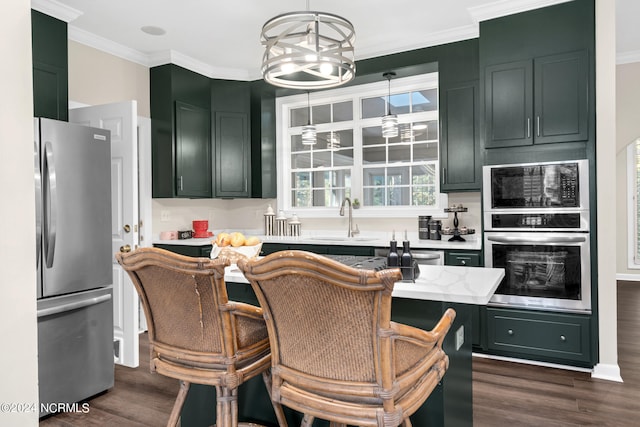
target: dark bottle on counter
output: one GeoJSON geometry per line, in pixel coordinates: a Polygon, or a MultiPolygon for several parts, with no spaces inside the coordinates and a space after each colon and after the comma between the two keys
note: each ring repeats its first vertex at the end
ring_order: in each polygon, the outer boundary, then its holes
{"type": "Polygon", "coordinates": [[[412,267],[412,256],[410,250],[410,243],[407,237],[407,233],[405,229],[403,245],[403,250],[402,254],[400,258],[400,262],[403,278],[403,280],[413,280],[412,267]]]}
{"type": "Polygon", "coordinates": [[[395,267],[399,266],[399,256],[397,252],[397,242],[395,239],[395,230],[392,235],[392,239],[390,242],[390,249],[387,258],[387,267],[395,267]]]}

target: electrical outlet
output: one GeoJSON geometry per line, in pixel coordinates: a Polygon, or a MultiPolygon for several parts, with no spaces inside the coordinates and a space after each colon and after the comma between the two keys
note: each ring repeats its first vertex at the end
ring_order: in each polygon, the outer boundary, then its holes
{"type": "Polygon", "coordinates": [[[464,325],[461,325],[456,332],[455,337],[456,351],[458,351],[462,346],[464,342],[464,325]]]}
{"type": "Polygon", "coordinates": [[[161,221],[170,221],[170,216],[171,218],[170,212],[169,210],[161,210],[161,221]]]}

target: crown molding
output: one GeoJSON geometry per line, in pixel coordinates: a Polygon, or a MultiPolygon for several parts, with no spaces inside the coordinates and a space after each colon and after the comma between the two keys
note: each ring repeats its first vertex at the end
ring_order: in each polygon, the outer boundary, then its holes
{"type": "Polygon", "coordinates": [[[130,48],[76,27],[72,25],[68,25],[68,38],[71,40],[105,52],[124,59],[144,66],[148,66],[148,56],[141,52],[130,48]]]}
{"type": "Polygon", "coordinates": [[[83,12],[63,4],[55,0],[31,0],[31,8],[60,20],[68,23],[73,21],[83,14],[83,12]]]}
{"type": "Polygon", "coordinates": [[[622,64],[626,64],[640,62],[640,50],[635,50],[637,51],[633,51],[619,52],[616,57],[616,64],[620,65],[622,64]]]}
{"type": "Polygon", "coordinates": [[[441,31],[433,34],[427,38],[421,39],[419,43],[409,43],[401,46],[388,44],[377,45],[375,48],[367,49],[357,49],[356,52],[359,60],[377,57],[407,51],[461,41],[479,37],[479,27],[476,23],[471,25],[464,26],[441,31]]]}
{"type": "Polygon", "coordinates": [[[148,66],[151,67],[171,63],[193,71],[210,78],[214,78],[236,80],[251,80],[248,70],[214,66],[198,60],[174,50],[167,50],[148,55],[148,66]]]}
{"type": "Polygon", "coordinates": [[[536,9],[551,6],[557,4],[564,3],[573,0],[498,0],[498,1],[480,6],[472,7],[467,9],[473,20],[478,23],[486,20],[536,9]]]}

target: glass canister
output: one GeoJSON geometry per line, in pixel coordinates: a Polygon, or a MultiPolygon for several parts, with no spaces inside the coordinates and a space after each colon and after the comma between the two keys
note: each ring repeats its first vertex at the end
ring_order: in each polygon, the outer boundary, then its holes
{"type": "Polygon", "coordinates": [[[419,239],[422,240],[430,239],[429,226],[429,221],[430,223],[432,217],[430,216],[419,216],[418,219],[418,225],[419,239]]]}
{"type": "Polygon", "coordinates": [[[429,223],[429,227],[430,239],[433,240],[441,240],[441,238],[442,222],[439,220],[431,220],[429,223]]]}

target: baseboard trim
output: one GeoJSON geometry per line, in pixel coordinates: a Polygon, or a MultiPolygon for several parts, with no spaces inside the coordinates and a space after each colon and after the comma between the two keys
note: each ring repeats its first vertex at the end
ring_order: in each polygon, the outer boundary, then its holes
{"type": "Polygon", "coordinates": [[[616,275],[616,280],[627,281],[640,281],[640,274],[623,274],[619,273],[617,274],[616,275]]]}
{"type": "Polygon", "coordinates": [[[606,364],[598,363],[594,368],[592,374],[592,378],[594,378],[611,381],[618,382],[623,382],[620,372],[620,367],[616,364],[606,364]]]}
{"type": "Polygon", "coordinates": [[[491,359],[505,361],[518,363],[551,368],[567,370],[582,372],[592,373],[594,371],[592,369],[568,365],[564,365],[532,360],[515,358],[502,356],[493,355],[482,353],[477,353],[473,352],[471,356],[475,357],[491,359]]]}

